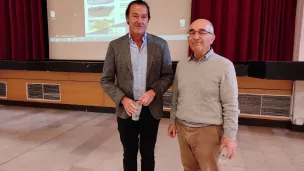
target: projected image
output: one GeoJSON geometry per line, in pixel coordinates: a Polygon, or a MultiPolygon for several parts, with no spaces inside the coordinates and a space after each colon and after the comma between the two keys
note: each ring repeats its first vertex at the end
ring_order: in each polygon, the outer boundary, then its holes
{"type": "Polygon", "coordinates": [[[104,40],[108,40],[113,39],[122,35],[128,33],[128,26],[126,23],[125,14],[125,10],[127,6],[131,1],[131,0],[95,0],[88,0],[88,9],[87,7],[88,14],[85,18],[86,22],[86,34],[88,37],[92,36],[96,37],[96,36],[104,38],[102,39],[104,40]]]}
{"type": "MultiPolygon", "coordinates": [[[[128,5],[132,0],[47,0],[48,29],[49,43],[49,52],[50,59],[67,60],[104,60],[105,58],[109,43],[111,41],[129,33],[129,26],[126,22],[125,12],[128,5]]],[[[188,52],[187,30],[189,29],[191,14],[191,0],[144,0],[150,5],[151,19],[147,27],[147,32],[160,37],[168,41],[171,56],[173,61],[177,61],[187,56],[188,52]]]]}
{"type": "Polygon", "coordinates": [[[89,24],[88,22],[89,27],[89,31],[91,32],[95,32],[95,31],[107,29],[111,27],[114,23],[114,19],[112,20],[104,19],[100,19],[102,20],[89,20],[89,24]]]}
{"type": "Polygon", "coordinates": [[[89,19],[91,17],[107,17],[113,12],[114,6],[100,6],[98,7],[90,7],[88,10],[88,15],[89,19]]]}
{"type": "Polygon", "coordinates": [[[90,5],[103,4],[112,3],[115,1],[113,0],[87,0],[87,3],[90,5]]]}
{"type": "MultiPolygon", "coordinates": [[[[129,33],[129,27],[126,21],[125,11],[126,11],[128,4],[133,0],[63,0],[65,1],[57,0],[48,0],[49,33],[50,41],[55,42],[108,42],[129,33]]],[[[187,25],[189,25],[190,13],[181,12],[184,7],[184,5],[170,9],[172,12],[168,12],[169,8],[168,7],[177,0],[146,0],[150,7],[151,8],[152,18],[149,22],[147,32],[157,35],[167,40],[186,40],[187,25]]],[[[188,4],[190,0],[178,0],[179,3],[188,4]]]]}

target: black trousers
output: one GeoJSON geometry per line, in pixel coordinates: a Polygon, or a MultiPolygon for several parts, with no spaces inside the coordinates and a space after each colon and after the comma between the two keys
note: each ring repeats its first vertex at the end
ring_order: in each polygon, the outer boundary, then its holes
{"type": "Polygon", "coordinates": [[[123,163],[124,171],[137,171],[137,161],[138,149],[140,149],[141,159],[141,171],[154,171],[155,165],[155,159],[154,154],[155,146],[157,138],[159,123],[160,120],[155,119],[152,115],[148,107],[143,106],[142,109],[139,121],[133,121],[131,117],[124,119],[117,117],[118,128],[120,135],[120,139],[122,143],[124,152],[123,155],[123,163]]]}

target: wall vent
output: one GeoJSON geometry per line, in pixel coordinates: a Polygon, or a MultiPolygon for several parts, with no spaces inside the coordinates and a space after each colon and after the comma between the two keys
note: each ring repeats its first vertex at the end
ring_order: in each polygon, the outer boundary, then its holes
{"type": "Polygon", "coordinates": [[[46,83],[48,84],[42,83],[27,83],[27,99],[30,100],[44,100],[59,101],[61,100],[60,89],[60,85],[58,84],[52,84],[46,83]]]}
{"type": "MultiPolygon", "coordinates": [[[[241,114],[256,115],[273,116],[288,117],[290,116],[291,96],[289,95],[280,95],[258,94],[245,94],[239,93],[239,100],[238,98],[240,112],[241,114]]],[[[171,107],[172,90],[169,89],[163,96],[164,101],[164,105],[163,108],[166,109],[170,109],[171,107]]]]}
{"type": "Polygon", "coordinates": [[[1,81],[0,84],[0,98],[7,98],[7,82],[5,82],[1,81]]]}

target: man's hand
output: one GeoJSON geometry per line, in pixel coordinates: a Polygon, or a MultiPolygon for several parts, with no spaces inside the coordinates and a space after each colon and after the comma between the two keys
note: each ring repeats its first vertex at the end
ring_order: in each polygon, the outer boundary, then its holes
{"type": "Polygon", "coordinates": [[[231,139],[225,138],[223,138],[220,148],[220,151],[222,151],[222,149],[226,147],[227,149],[227,153],[226,157],[230,159],[232,159],[236,153],[236,141],[231,139]]]}
{"type": "Polygon", "coordinates": [[[153,100],[155,96],[155,91],[152,89],[148,91],[143,94],[139,99],[140,103],[145,106],[151,105],[150,104],[153,100]]]}
{"type": "Polygon", "coordinates": [[[123,105],[128,115],[131,116],[133,114],[135,114],[137,109],[136,108],[136,102],[125,96],[124,96],[121,101],[121,102],[123,105]]]}
{"type": "Polygon", "coordinates": [[[170,126],[169,124],[168,132],[168,136],[172,138],[175,138],[177,130],[176,125],[171,124],[170,126]]]}

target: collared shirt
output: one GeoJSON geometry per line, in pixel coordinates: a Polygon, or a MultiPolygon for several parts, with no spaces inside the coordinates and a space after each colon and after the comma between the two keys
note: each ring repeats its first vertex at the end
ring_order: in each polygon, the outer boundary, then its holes
{"type": "Polygon", "coordinates": [[[196,62],[201,61],[205,59],[207,59],[214,54],[214,50],[211,48],[206,54],[206,55],[198,60],[197,61],[194,57],[194,53],[193,52],[189,59],[189,61],[195,61],[196,62]]]}
{"type": "Polygon", "coordinates": [[[142,94],[146,92],[146,81],[147,63],[147,34],[145,33],[142,39],[143,41],[143,43],[139,51],[137,44],[132,40],[132,38],[129,33],[130,46],[130,50],[132,66],[134,80],[133,81],[133,88],[134,100],[138,100],[142,94]]]}

